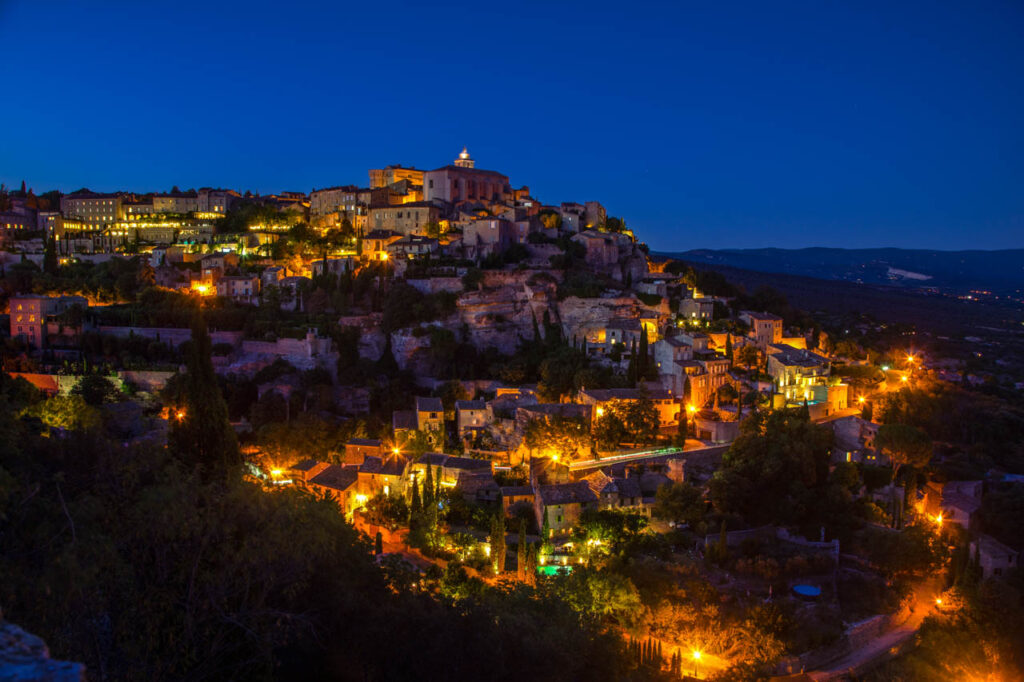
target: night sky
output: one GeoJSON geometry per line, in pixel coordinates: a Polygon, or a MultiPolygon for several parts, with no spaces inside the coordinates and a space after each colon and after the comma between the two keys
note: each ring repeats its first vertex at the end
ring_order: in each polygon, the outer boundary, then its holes
{"type": "Polygon", "coordinates": [[[479,167],[501,171],[545,202],[600,200],[656,249],[831,246],[959,249],[1024,247],[1024,4],[1019,2],[873,3],[869,10],[827,2],[662,3],[525,3],[163,2],[54,2],[0,0],[3,94],[0,110],[0,181],[17,187],[24,178],[33,189],[159,191],[208,185],[269,193],[367,181],[367,169],[395,162],[427,169],[448,164],[466,144],[479,167]]]}

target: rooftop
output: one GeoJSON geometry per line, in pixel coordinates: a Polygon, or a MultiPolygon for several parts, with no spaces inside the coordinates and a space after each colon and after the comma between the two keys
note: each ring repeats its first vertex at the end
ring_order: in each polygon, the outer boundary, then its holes
{"type": "Polygon", "coordinates": [[[544,505],[559,505],[576,503],[583,504],[597,502],[598,498],[591,489],[587,481],[578,481],[573,483],[538,486],[538,495],[544,505]]]}
{"type": "Polygon", "coordinates": [[[316,485],[341,491],[346,490],[356,482],[358,476],[356,467],[348,467],[335,464],[331,464],[308,482],[312,485],[316,485]]]}
{"type": "Polygon", "coordinates": [[[415,402],[415,408],[417,412],[444,412],[443,404],[440,398],[434,397],[429,397],[417,396],[415,402]]]}

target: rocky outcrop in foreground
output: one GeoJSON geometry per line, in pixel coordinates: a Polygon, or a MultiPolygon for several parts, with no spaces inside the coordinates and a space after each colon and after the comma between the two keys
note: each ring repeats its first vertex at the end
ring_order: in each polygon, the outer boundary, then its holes
{"type": "Polygon", "coordinates": [[[25,631],[19,627],[3,620],[0,613],[0,682],[83,682],[85,678],[85,666],[80,663],[52,660],[47,646],[42,639],[25,631]]]}

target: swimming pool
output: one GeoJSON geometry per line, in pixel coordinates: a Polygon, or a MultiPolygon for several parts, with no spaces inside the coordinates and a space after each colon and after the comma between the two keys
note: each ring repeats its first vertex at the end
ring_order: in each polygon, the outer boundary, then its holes
{"type": "Polygon", "coordinates": [[[566,574],[572,571],[573,566],[551,565],[537,566],[537,572],[543,575],[557,575],[561,572],[566,574]]]}

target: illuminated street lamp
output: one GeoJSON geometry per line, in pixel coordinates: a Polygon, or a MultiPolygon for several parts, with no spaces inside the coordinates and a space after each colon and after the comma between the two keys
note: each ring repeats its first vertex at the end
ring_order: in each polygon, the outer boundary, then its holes
{"type": "Polygon", "coordinates": [[[941,607],[943,602],[942,598],[938,596],[935,600],[935,603],[937,607],[941,607]]]}
{"type": "Polygon", "coordinates": [[[701,657],[701,652],[697,650],[692,651],[692,656],[694,663],[694,677],[698,677],[698,665],[700,661],[701,657]]]}
{"type": "Polygon", "coordinates": [[[902,375],[901,377],[901,381],[904,382],[904,383],[908,381],[908,377],[906,375],[902,375]]]}
{"type": "Polygon", "coordinates": [[[400,447],[396,446],[392,448],[392,454],[396,456],[402,453],[401,452],[400,447]]]}
{"type": "Polygon", "coordinates": [[[863,396],[859,396],[858,399],[858,403],[863,404],[866,402],[866,398],[863,396]]]}

